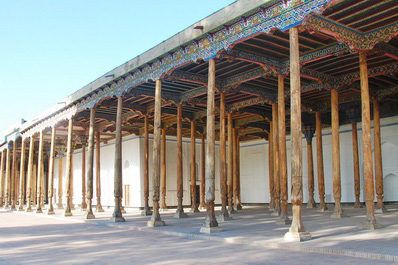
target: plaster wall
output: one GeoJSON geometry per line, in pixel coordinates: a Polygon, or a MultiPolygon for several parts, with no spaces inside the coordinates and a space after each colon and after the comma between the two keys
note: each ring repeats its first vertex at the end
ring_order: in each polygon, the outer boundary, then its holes
{"type": "MultiPolygon", "coordinates": [[[[241,143],[241,198],[243,203],[268,203],[270,199],[269,191],[268,150],[268,143],[264,140],[255,140],[241,143]]],[[[124,196],[123,205],[127,203],[132,207],[142,207],[144,203],[143,185],[144,171],[143,151],[144,145],[144,137],[131,136],[123,139],[123,190],[124,196]],[[130,200],[126,203],[126,188],[130,191],[130,200]]],[[[384,188],[386,201],[398,201],[398,138],[395,134],[398,130],[398,116],[381,120],[382,145],[384,188]]],[[[354,193],[352,137],[351,125],[340,126],[341,183],[342,187],[342,202],[353,202],[355,198],[354,193]]],[[[103,206],[114,206],[113,188],[114,166],[114,141],[101,146],[101,198],[103,206]]],[[[177,202],[177,146],[175,137],[167,137],[166,147],[167,193],[167,198],[166,202],[168,206],[176,206],[177,202]]],[[[334,202],[333,195],[332,168],[332,151],[331,128],[323,129],[323,149],[326,202],[334,202]]],[[[187,206],[191,204],[190,189],[190,158],[191,154],[189,138],[183,138],[183,204],[187,206]]],[[[81,150],[77,150],[74,154],[74,197],[73,202],[77,205],[81,203],[82,193],[81,150]]],[[[303,137],[302,141],[303,177],[304,203],[308,201],[307,144],[303,137]]],[[[362,133],[361,126],[359,122],[358,127],[359,156],[361,180],[361,202],[364,198],[363,162],[362,145],[362,133]]],[[[152,148],[153,136],[150,134],[149,149],[149,185],[150,189],[149,204],[152,207],[152,196],[153,152],[152,148]]],[[[315,200],[319,203],[316,158],[316,137],[314,136],[312,145],[313,151],[314,175],[315,186],[314,195],[315,200]]],[[[219,181],[220,172],[219,163],[219,145],[216,143],[216,203],[220,204],[219,181]]],[[[197,139],[196,144],[197,180],[196,185],[200,185],[201,171],[201,140],[197,139]]],[[[290,200],[290,139],[287,137],[287,159],[289,202],[290,200]]],[[[58,195],[59,157],[55,162],[55,181],[54,186],[58,195]]],[[[66,160],[63,156],[63,176],[66,171],[66,160]]],[[[96,184],[94,175],[94,195],[93,204],[96,204],[95,188],[96,184]]],[[[373,137],[372,139],[372,152],[373,150],[373,137]]],[[[62,184],[65,185],[65,178],[62,184]]]]}

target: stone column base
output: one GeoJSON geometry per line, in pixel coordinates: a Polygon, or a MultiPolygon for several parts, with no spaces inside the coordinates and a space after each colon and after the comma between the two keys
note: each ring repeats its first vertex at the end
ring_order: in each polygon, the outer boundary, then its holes
{"type": "Polygon", "coordinates": [[[329,217],[334,218],[343,218],[348,216],[342,212],[335,212],[329,217]]]}
{"type": "Polygon", "coordinates": [[[74,215],[70,212],[66,212],[62,215],[65,217],[70,217],[74,215]]]}
{"type": "Polygon", "coordinates": [[[286,217],[279,219],[276,223],[276,224],[281,225],[290,225],[292,223],[292,219],[291,221],[286,215],[286,217]]]}
{"type": "Polygon", "coordinates": [[[191,208],[190,211],[190,213],[199,213],[200,212],[198,208],[196,206],[195,208],[191,208]]]}
{"type": "Polygon", "coordinates": [[[95,219],[95,215],[92,213],[87,213],[84,218],[87,219],[95,219]]]}
{"type": "Polygon", "coordinates": [[[373,223],[366,220],[358,226],[360,227],[358,228],[368,230],[373,230],[383,228],[383,225],[382,225],[378,223],[373,223]]]}
{"type": "Polygon", "coordinates": [[[48,209],[46,214],[49,215],[54,215],[55,213],[53,210],[49,209],[48,209]]]}
{"type": "Polygon", "coordinates": [[[375,213],[380,214],[388,212],[387,211],[386,207],[383,205],[384,206],[380,208],[376,208],[374,211],[375,213]]]}
{"type": "Polygon", "coordinates": [[[122,217],[111,217],[110,221],[113,222],[125,222],[125,219],[122,217]]]}
{"type": "Polygon", "coordinates": [[[223,232],[223,229],[220,227],[203,227],[200,229],[200,233],[205,233],[209,234],[214,233],[223,232]]]}
{"type": "Polygon", "coordinates": [[[178,219],[183,218],[187,218],[188,216],[186,213],[179,211],[175,213],[173,217],[178,219]]]}
{"type": "Polygon", "coordinates": [[[152,215],[152,211],[148,208],[145,209],[141,211],[141,216],[151,216],[152,215]]]}
{"type": "Polygon", "coordinates": [[[153,227],[164,226],[166,225],[164,221],[153,221],[151,220],[147,222],[147,226],[149,227],[153,227]]]}
{"type": "Polygon", "coordinates": [[[284,237],[284,240],[287,242],[300,242],[310,240],[312,239],[311,233],[309,232],[287,232],[284,237]]]}
{"type": "Polygon", "coordinates": [[[218,220],[216,221],[226,222],[224,221],[229,221],[233,220],[233,218],[229,216],[221,215],[216,218],[218,220]]]}

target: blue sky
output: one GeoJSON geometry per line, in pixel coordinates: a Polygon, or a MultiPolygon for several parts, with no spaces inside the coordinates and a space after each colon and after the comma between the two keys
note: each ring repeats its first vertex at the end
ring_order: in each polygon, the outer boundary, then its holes
{"type": "Polygon", "coordinates": [[[10,1],[2,0],[0,14],[0,138],[4,131],[22,118],[29,120],[103,74],[129,60],[214,12],[230,4],[236,0],[115,0],[111,1],[99,0],[26,0],[10,1]]]}

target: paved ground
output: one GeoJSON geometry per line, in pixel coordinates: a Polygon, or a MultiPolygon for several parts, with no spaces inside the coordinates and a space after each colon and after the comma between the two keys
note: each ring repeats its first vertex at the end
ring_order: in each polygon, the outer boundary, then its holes
{"type": "Polygon", "coordinates": [[[398,255],[398,212],[395,206],[386,214],[379,218],[379,222],[387,226],[383,229],[375,231],[363,231],[354,227],[360,222],[364,209],[347,209],[346,212],[352,217],[339,220],[329,218],[330,213],[319,213],[314,210],[305,210],[303,215],[308,230],[312,232],[314,240],[297,244],[285,244],[282,239],[288,227],[275,225],[276,217],[272,217],[263,207],[249,207],[234,216],[235,221],[220,223],[226,232],[208,236],[198,233],[205,213],[192,214],[186,219],[172,219],[173,209],[162,215],[168,226],[159,228],[146,228],[145,223],[148,217],[141,217],[137,211],[128,210],[126,217],[127,222],[114,226],[109,220],[111,209],[104,213],[98,214],[96,220],[84,224],[81,211],[76,210],[72,218],[63,218],[59,210],[56,216],[51,217],[43,215],[20,213],[0,212],[0,264],[175,264],[229,263],[234,264],[390,264],[386,261],[345,256],[350,253],[376,253],[375,258],[383,258],[380,253],[387,257],[398,255]],[[322,254],[323,250],[329,250],[339,254],[322,254]],[[308,251],[295,251],[294,248],[304,248],[308,251]]]}

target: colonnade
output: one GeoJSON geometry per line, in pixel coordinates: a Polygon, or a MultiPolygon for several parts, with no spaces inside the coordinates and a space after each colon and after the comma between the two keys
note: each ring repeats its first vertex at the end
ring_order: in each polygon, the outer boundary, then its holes
{"type": "MultiPolygon", "coordinates": [[[[289,32],[290,38],[290,95],[291,175],[293,214],[292,221],[288,216],[288,196],[284,76],[278,74],[278,100],[272,104],[272,119],[268,138],[269,144],[269,177],[271,200],[270,207],[279,218],[278,224],[292,224],[284,239],[298,241],[310,239],[311,235],[304,227],[301,216],[303,199],[302,162],[302,132],[307,140],[309,202],[306,207],[315,207],[312,144],[312,136],[316,132],[316,147],[319,199],[319,210],[326,211],[322,148],[322,131],[321,112],[315,112],[315,128],[306,128],[302,131],[301,90],[298,33],[298,28],[291,28],[289,32]]],[[[201,198],[200,209],[206,207],[207,214],[201,232],[208,233],[222,231],[217,222],[231,220],[230,214],[241,208],[240,191],[240,157],[239,138],[233,125],[232,114],[225,111],[225,92],[220,91],[220,177],[221,213],[218,219],[215,214],[215,124],[216,60],[210,58],[208,72],[206,133],[202,134],[202,159],[201,198]],[[226,143],[228,137],[228,150],[226,143]]],[[[24,190],[26,150],[27,139],[22,139],[20,161],[19,192],[16,188],[17,156],[17,142],[15,141],[1,155],[1,199],[4,203],[4,208],[15,208],[18,193],[19,195],[19,210],[23,210],[24,198],[25,193],[27,204],[26,211],[32,211],[32,202],[36,201],[36,212],[41,213],[44,197],[44,131],[40,131],[37,160],[37,188],[34,192],[34,155],[35,151],[34,136],[30,137],[26,182],[26,190],[24,190]]],[[[152,216],[147,226],[160,226],[165,224],[160,215],[160,210],[167,210],[166,200],[166,129],[161,127],[161,101],[162,81],[156,79],[154,115],[154,125],[152,191],[152,212],[149,206],[149,167],[148,163],[149,149],[149,116],[145,113],[144,170],[144,209],[141,215],[152,216]]],[[[362,121],[365,192],[367,216],[362,228],[380,228],[374,215],[374,187],[370,123],[370,102],[366,56],[366,52],[360,52],[359,56],[361,91],[362,121]]],[[[94,107],[90,111],[90,121],[88,133],[88,156],[86,168],[86,140],[82,140],[83,156],[82,178],[83,183],[81,208],[85,210],[87,219],[95,218],[92,202],[94,194],[94,149],[96,145],[96,168],[97,210],[101,212],[100,170],[100,132],[95,130],[95,121],[96,111],[94,107]]],[[[341,204],[341,190],[338,100],[339,92],[337,88],[331,88],[332,137],[333,191],[335,205],[331,218],[340,218],[345,216],[341,204]]],[[[112,220],[116,222],[123,222],[122,191],[122,121],[123,96],[117,96],[114,174],[114,196],[115,204],[112,220]]],[[[385,211],[383,200],[383,183],[381,154],[379,101],[372,98],[374,109],[374,141],[376,176],[377,211],[385,211]]],[[[174,217],[179,218],[187,217],[183,207],[182,104],[177,102],[177,209],[174,217]]],[[[68,121],[68,128],[66,149],[65,200],[64,216],[71,216],[73,206],[71,202],[73,191],[73,116],[68,121]]],[[[49,154],[48,179],[48,214],[53,214],[54,180],[54,159],[58,151],[56,141],[56,129],[54,125],[51,129],[51,146],[49,154]]],[[[195,121],[191,121],[191,193],[192,199],[191,212],[197,212],[196,193],[195,121]]],[[[353,123],[354,172],[356,203],[359,208],[359,183],[358,146],[355,121],[353,123]]],[[[58,207],[62,207],[62,182],[60,177],[58,184],[58,207]]]]}

